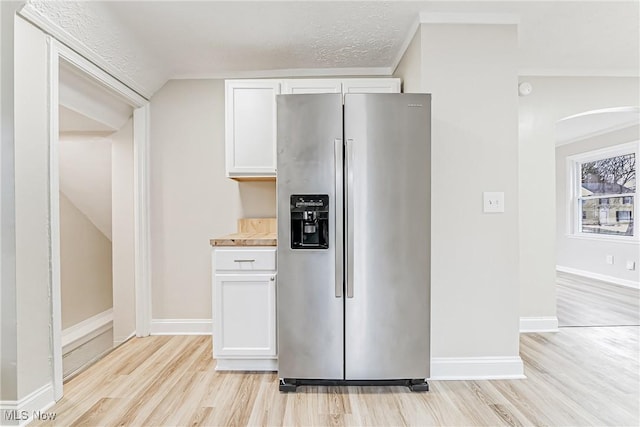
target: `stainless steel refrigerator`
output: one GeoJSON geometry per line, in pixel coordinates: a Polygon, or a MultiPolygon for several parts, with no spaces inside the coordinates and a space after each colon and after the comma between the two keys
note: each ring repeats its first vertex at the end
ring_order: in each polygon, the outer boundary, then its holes
{"type": "Polygon", "coordinates": [[[428,390],[430,369],[430,94],[346,94],[343,98],[341,94],[310,94],[277,96],[277,194],[278,237],[277,260],[277,324],[280,391],[292,391],[304,384],[403,384],[414,390],[428,390]]]}

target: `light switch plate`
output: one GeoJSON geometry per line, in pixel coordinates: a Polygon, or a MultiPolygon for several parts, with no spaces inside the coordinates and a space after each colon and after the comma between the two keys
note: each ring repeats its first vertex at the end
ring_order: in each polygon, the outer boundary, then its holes
{"type": "Polygon", "coordinates": [[[499,213],[504,212],[504,192],[483,192],[483,211],[486,213],[499,213]]]}

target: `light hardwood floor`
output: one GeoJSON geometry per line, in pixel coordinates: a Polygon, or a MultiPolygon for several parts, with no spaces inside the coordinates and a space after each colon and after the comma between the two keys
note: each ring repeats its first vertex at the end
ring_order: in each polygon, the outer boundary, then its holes
{"type": "MultiPolygon", "coordinates": [[[[300,387],[295,395],[279,393],[276,373],[224,373],[215,371],[215,361],[211,356],[211,338],[207,336],[156,336],[129,341],[87,370],[64,385],[64,398],[48,411],[58,414],[54,422],[38,422],[31,425],[141,426],[296,425],[465,426],[532,425],[543,426],[640,426],[640,326],[618,326],[614,327],[562,327],[558,333],[522,334],[520,340],[520,353],[525,365],[527,379],[505,381],[430,381],[431,390],[427,393],[412,393],[403,387],[300,387]]],[[[572,294],[577,284],[569,282],[564,292],[559,290],[559,315],[571,321],[581,318],[571,310],[584,311],[584,297],[601,307],[605,305],[602,289],[586,297],[572,294]]],[[[637,294],[624,292],[625,297],[614,297],[632,315],[629,305],[637,304],[637,294]]]]}
{"type": "Polygon", "coordinates": [[[557,313],[560,326],[640,326],[640,290],[564,273],[557,273],[557,300],[558,308],[557,313]]]}

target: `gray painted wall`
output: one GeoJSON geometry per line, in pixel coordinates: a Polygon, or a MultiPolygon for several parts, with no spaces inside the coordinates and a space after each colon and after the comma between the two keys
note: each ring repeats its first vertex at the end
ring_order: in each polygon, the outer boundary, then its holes
{"type": "Polygon", "coordinates": [[[434,357],[519,357],[518,268],[518,102],[515,88],[517,83],[517,25],[459,25],[423,24],[421,28],[422,60],[422,88],[432,96],[432,345],[434,357]],[[505,212],[494,214],[483,213],[482,193],[486,191],[505,192],[505,212]]]}
{"type": "Polygon", "coordinates": [[[112,243],[64,194],[60,192],[60,253],[62,330],[72,326],[113,307],[112,284],[112,243]]]}
{"type": "Polygon", "coordinates": [[[152,318],[157,319],[211,319],[211,264],[209,239],[235,232],[237,219],[244,217],[275,217],[276,209],[275,182],[238,182],[225,177],[224,136],[224,80],[171,80],[153,96],[151,104],[150,186],[152,290],[152,318]]]}
{"type": "Polygon", "coordinates": [[[405,79],[405,89],[432,93],[432,357],[518,357],[518,172],[516,67],[517,45],[517,28],[510,25],[439,25],[423,24],[396,70],[396,75],[405,79]],[[505,195],[505,214],[485,214],[482,210],[482,195],[483,191],[503,191],[505,195]]]}

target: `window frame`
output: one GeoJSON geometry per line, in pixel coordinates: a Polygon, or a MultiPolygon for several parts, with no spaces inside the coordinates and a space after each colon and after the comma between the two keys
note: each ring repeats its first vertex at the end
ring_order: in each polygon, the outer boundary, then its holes
{"type": "MultiPolygon", "coordinates": [[[[567,157],[568,186],[567,199],[567,235],[571,237],[607,241],[613,241],[635,243],[640,240],[640,234],[637,223],[639,202],[638,165],[640,150],[640,140],[573,155],[567,157]],[[636,189],[634,193],[624,193],[629,197],[633,197],[634,226],[633,235],[629,236],[588,233],[582,232],[582,210],[580,204],[584,198],[581,194],[581,164],[628,154],[635,154],[636,164],[636,189]]],[[[626,197],[619,194],[603,194],[593,198],[620,197],[626,197]]]]}

